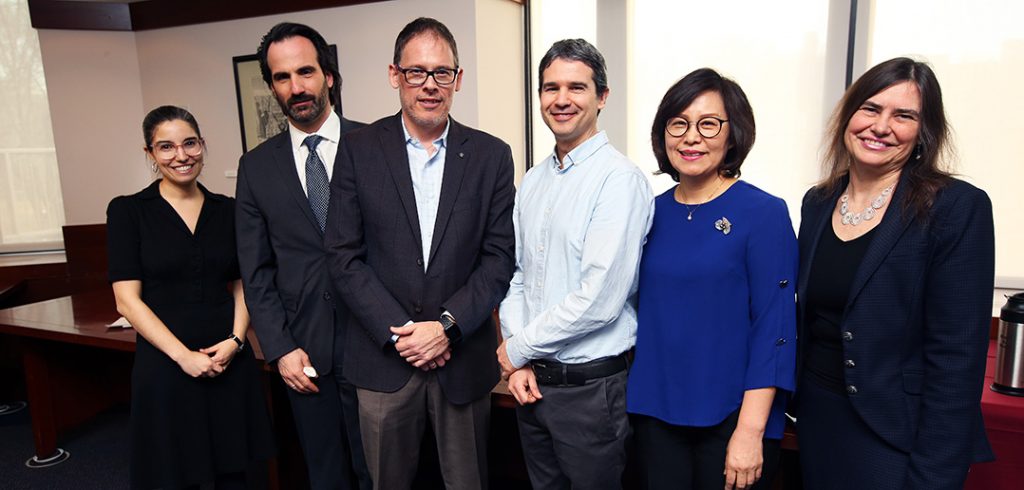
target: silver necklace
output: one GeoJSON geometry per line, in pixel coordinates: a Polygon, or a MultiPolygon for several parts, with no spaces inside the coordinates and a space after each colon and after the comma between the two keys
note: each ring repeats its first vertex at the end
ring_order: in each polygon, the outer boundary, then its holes
{"type": "Polygon", "coordinates": [[[881,194],[874,198],[864,210],[858,213],[853,213],[849,211],[849,190],[840,197],[840,207],[839,211],[842,217],[842,225],[858,226],[862,221],[868,221],[874,218],[878,210],[885,206],[896,184],[894,183],[882,190],[881,194]]]}
{"type": "MultiPolygon", "coordinates": [[[[695,207],[691,208],[690,205],[684,202],[682,204],[687,208],[688,212],[687,221],[692,221],[692,217],[695,211],[701,206],[705,203],[710,201],[712,198],[718,191],[724,183],[724,180],[719,177],[719,183],[713,192],[709,195],[705,201],[698,203],[695,207]]],[[[679,189],[682,196],[685,201],[685,196],[682,190],[682,188],[680,185],[679,189]]]]}

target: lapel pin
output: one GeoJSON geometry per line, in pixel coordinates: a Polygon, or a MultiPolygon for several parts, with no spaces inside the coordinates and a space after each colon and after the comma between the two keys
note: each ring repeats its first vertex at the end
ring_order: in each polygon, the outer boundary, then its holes
{"type": "Polygon", "coordinates": [[[458,156],[461,158],[464,158],[464,154],[463,152],[459,152],[458,156]]]}
{"type": "Polygon", "coordinates": [[[728,235],[731,231],[731,223],[725,216],[715,221],[714,225],[716,230],[721,231],[724,235],[728,235]]]}

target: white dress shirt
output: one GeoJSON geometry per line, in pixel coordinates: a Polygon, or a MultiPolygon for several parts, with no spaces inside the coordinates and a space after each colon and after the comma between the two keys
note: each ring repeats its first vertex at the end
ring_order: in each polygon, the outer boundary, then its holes
{"type": "Polygon", "coordinates": [[[296,127],[289,122],[289,132],[295,166],[303,191],[308,195],[306,180],[305,163],[310,151],[303,143],[310,134],[317,134],[323,138],[316,147],[317,154],[324,163],[329,183],[333,175],[333,168],[340,141],[341,129],[341,121],[339,116],[331,109],[328,118],[315,133],[306,133],[296,127]]]}

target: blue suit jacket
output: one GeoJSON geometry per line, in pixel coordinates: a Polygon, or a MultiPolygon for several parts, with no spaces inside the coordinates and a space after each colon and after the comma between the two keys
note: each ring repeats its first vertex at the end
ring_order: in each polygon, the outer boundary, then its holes
{"type": "MultiPolygon", "coordinates": [[[[905,488],[961,488],[970,463],[994,458],[984,431],[980,402],[987,354],[994,279],[994,236],[991,202],[983,191],[953,178],[937,195],[927,220],[901,205],[908,184],[905,173],[855,275],[840,327],[844,337],[843,357],[856,363],[844,372],[850,401],[867,425],[885,441],[910,454],[910,467],[905,488]]],[[[820,235],[830,221],[839,192],[827,195],[813,188],[804,196],[799,236],[800,266],[798,297],[805,298],[808,277],[820,235]]],[[[799,307],[800,333],[806,332],[805,306],[801,300],[799,307]]]]}

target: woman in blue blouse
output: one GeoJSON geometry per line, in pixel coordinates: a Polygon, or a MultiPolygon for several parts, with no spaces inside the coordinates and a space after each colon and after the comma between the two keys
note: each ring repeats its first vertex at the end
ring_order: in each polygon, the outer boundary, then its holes
{"type": "Polygon", "coordinates": [[[695,70],[670,88],[661,102],[652,126],[652,145],[661,170],[679,183],[656,199],[655,215],[640,267],[638,333],[635,361],[628,380],[627,407],[633,418],[641,478],[646,488],[768,488],[777,461],[784,424],[785,393],[794,389],[796,239],[784,201],[738,179],[741,166],[755,139],[754,115],[743,91],[736,83],[707,68],[695,70]]]}

